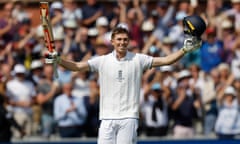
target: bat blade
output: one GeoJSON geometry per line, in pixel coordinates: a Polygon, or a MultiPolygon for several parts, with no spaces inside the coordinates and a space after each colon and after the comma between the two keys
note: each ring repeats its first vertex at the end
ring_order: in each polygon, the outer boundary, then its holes
{"type": "Polygon", "coordinates": [[[44,33],[44,38],[47,49],[51,52],[53,52],[55,48],[53,35],[52,28],[51,23],[50,25],[49,10],[49,6],[48,2],[40,2],[40,18],[42,22],[42,25],[44,33]]]}
{"type": "MultiPolygon", "coordinates": [[[[50,21],[49,10],[49,6],[48,2],[40,2],[40,17],[42,24],[44,35],[45,44],[49,52],[54,52],[55,48],[53,33],[52,28],[50,21]]],[[[57,68],[57,64],[55,61],[53,64],[54,74],[57,79],[58,77],[57,68]]]]}

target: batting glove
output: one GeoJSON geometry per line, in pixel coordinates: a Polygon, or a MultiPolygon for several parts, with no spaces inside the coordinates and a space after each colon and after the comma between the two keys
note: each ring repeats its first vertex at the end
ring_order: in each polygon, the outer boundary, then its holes
{"type": "Polygon", "coordinates": [[[48,64],[52,64],[57,63],[58,64],[59,63],[61,59],[59,55],[56,51],[52,52],[47,52],[45,55],[45,63],[48,64]]]}
{"type": "Polygon", "coordinates": [[[201,47],[202,43],[202,40],[196,37],[189,37],[184,40],[184,44],[182,50],[184,53],[187,53],[195,50],[201,47]]]}

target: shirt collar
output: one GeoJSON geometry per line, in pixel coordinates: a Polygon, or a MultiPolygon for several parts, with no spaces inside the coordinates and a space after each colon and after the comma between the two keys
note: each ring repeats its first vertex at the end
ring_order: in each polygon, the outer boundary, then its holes
{"type": "Polygon", "coordinates": [[[120,61],[130,60],[131,56],[131,54],[128,50],[127,52],[125,56],[126,57],[124,57],[119,60],[118,60],[116,55],[116,51],[115,49],[112,53],[113,56],[119,61],[120,61]]]}

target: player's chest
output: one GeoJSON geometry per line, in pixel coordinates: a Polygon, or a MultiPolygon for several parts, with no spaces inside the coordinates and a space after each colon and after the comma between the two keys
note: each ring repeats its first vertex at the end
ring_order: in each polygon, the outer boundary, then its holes
{"type": "Polygon", "coordinates": [[[120,82],[131,79],[132,78],[137,76],[139,74],[136,72],[140,72],[140,67],[136,62],[132,61],[122,61],[114,63],[109,63],[106,65],[104,65],[103,72],[101,73],[110,79],[115,79],[115,80],[120,82]]]}

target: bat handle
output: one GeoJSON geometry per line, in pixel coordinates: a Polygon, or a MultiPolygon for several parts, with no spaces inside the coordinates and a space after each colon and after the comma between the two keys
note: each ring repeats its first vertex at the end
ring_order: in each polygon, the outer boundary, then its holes
{"type": "Polygon", "coordinates": [[[56,78],[58,78],[57,65],[57,63],[56,60],[53,64],[54,76],[56,78]]]}

